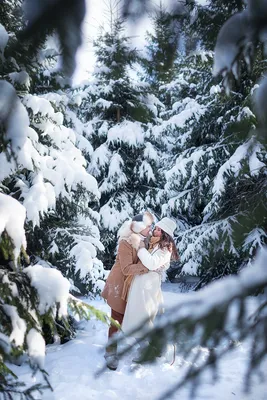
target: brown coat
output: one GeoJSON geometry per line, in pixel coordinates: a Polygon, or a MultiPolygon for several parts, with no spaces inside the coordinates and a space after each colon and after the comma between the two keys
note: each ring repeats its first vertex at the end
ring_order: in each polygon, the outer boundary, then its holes
{"type": "Polygon", "coordinates": [[[137,250],[126,240],[120,240],[119,243],[117,256],[114,264],[111,270],[102,293],[102,297],[107,300],[107,302],[112,309],[124,315],[126,305],[126,301],[127,293],[134,275],[140,275],[148,272],[148,270],[138,259],[137,254],[137,250]]]}

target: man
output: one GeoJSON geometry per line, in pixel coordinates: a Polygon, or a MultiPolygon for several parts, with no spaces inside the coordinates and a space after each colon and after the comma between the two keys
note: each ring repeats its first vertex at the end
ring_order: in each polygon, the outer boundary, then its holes
{"type": "MultiPolygon", "coordinates": [[[[119,239],[119,243],[118,250],[115,262],[111,270],[102,293],[102,296],[107,302],[111,308],[111,317],[121,324],[123,320],[126,304],[127,293],[131,283],[133,276],[147,273],[148,269],[138,260],[137,251],[141,241],[144,241],[149,234],[151,226],[154,220],[153,215],[146,211],[145,213],[136,215],[133,219],[125,222],[120,229],[118,233],[119,239]]],[[[116,370],[118,365],[117,350],[113,344],[112,346],[107,346],[105,356],[108,368],[116,370]]],[[[109,329],[108,337],[111,338],[118,330],[115,326],[111,325],[109,329]]]]}

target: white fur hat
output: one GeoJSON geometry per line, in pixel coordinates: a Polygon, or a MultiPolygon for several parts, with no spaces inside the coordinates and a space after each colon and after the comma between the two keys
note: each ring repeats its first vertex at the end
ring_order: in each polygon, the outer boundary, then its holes
{"type": "Polygon", "coordinates": [[[155,226],[159,227],[161,229],[173,238],[173,234],[176,228],[176,224],[174,221],[167,217],[165,217],[160,220],[160,221],[155,224],[155,226]]]}
{"type": "Polygon", "coordinates": [[[153,215],[149,212],[144,212],[143,214],[139,214],[135,215],[132,219],[131,228],[132,231],[136,233],[139,233],[147,227],[151,225],[154,221],[154,219],[153,215]]]}

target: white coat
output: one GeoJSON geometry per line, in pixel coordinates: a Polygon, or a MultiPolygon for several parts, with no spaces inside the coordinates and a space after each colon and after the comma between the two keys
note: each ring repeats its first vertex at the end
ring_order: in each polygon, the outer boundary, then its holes
{"type": "MultiPolygon", "coordinates": [[[[129,334],[133,330],[138,327],[146,321],[147,321],[148,326],[153,327],[153,322],[161,304],[163,304],[163,298],[161,288],[161,273],[166,270],[169,266],[171,256],[171,252],[166,249],[160,249],[157,244],[151,253],[150,253],[144,248],[138,250],[138,256],[143,265],[149,269],[148,274],[136,275],[133,280],[129,292],[125,312],[122,325],[122,329],[125,334],[129,334]]],[[[136,338],[140,337],[141,333],[136,331],[133,335],[136,338]]]]}

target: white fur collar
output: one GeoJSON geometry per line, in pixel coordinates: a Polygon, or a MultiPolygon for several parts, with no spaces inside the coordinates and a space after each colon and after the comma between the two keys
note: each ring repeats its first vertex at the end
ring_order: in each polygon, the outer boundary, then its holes
{"type": "Polygon", "coordinates": [[[139,247],[141,241],[141,237],[139,234],[135,233],[131,230],[131,227],[132,221],[125,221],[121,227],[118,232],[119,241],[124,240],[126,240],[131,246],[137,250],[139,247]]]}

